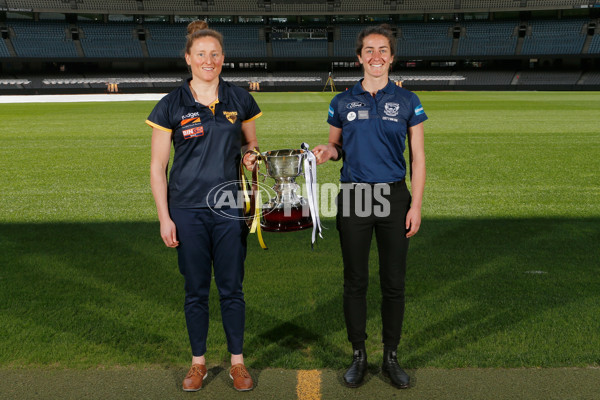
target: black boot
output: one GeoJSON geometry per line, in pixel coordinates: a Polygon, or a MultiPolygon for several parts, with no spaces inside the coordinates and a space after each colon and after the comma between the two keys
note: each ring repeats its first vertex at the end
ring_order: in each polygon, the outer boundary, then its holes
{"type": "Polygon", "coordinates": [[[366,352],[363,350],[354,350],[353,357],[353,362],[344,375],[344,380],[345,384],[349,387],[358,387],[362,382],[364,378],[367,368],[367,361],[366,352]]]}
{"type": "Polygon", "coordinates": [[[397,355],[396,351],[392,351],[384,350],[384,357],[382,367],[382,371],[384,375],[390,379],[392,384],[397,387],[402,389],[404,388],[408,388],[410,381],[410,377],[406,373],[399,365],[397,359],[397,355]]]}

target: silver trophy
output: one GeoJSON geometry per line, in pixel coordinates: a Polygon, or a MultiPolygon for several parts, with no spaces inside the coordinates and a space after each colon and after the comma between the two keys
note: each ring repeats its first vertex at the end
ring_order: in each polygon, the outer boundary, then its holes
{"type": "Polygon", "coordinates": [[[298,231],[312,227],[313,225],[308,201],[295,192],[301,187],[295,182],[295,178],[302,174],[303,161],[307,155],[307,151],[299,149],[284,149],[265,152],[261,153],[261,158],[266,167],[266,174],[262,174],[275,180],[274,190],[276,195],[263,205],[261,222],[261,226],[265,231],[278,232],[298,231]]]}

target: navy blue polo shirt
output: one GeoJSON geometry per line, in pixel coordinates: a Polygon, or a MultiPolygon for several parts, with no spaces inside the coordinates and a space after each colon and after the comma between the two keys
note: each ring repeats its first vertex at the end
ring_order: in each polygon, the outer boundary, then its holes
{"type": "Polygon", "coordinates": [[[206,106],[196,102],[189,87],[190,78],[180,87],[163,97],[157,104],[145,122],[152,127],[171,135],[174,149],[174,157],[168,185],[169,206],[177,208],[195,208],[213,206],[207,199],[209,192],[218,185],[226,182],[238,180],[239,166],[241,158],[242,137],[241,124],[258,118],[262,113],[254,99],[245,89],[232,85],[220,78],[218,92],[218,98],[213,104],[206,106]]]}
{"type": "Polygon", "coordinates": [[[362,79],[351,89],[337,95],[331,100],[327,122],[331,125],[342,129],[342,146],[344,153],[344,159],[340,180],[345,183],[350,182],[378,183],[400,181],[406,177],[406,163],[404,156],[408,128],[425,121],[427,117],[417,95],[396,85],[391,81],[374,97],[362,88],[362,79]]]}

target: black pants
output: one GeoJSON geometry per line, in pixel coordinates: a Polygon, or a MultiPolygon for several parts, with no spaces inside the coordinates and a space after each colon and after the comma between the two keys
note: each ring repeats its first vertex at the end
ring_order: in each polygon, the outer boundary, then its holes
{"type": "Polygon", "coordinates": [[[382,342],[386,345],[396,347],[401,337],[405,305],[405,285],[406,259],[409,241],[406,237],[405,219],[410,206],[411,197],[405,182],[401,181],[393,184],[343,184],[338,198],[337,227],[339,232],[344,266],[344,312],[349,342],[355,343],[366,341],[367,302],[366,298],[369,279],[369,255],[372,236],[375,231],[379,257],[379,272],[382,297],[381,305],[382,329],[382,342]]]}

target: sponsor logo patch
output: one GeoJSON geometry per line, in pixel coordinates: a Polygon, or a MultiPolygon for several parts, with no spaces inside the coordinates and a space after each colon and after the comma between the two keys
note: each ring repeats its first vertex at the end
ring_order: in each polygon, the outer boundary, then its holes
{"type": "Polygon", "coordinates": [[[384,107],[384,113],[388,116],[393,117],[398,115],[399,107],[400,105],[397,103],[386,103],[384,107]]]}
{"type": "Polygon", "coordinates": [[[367,110],[358,110],[358,119],[369,119],[369,111],[367,110]]]}
{"type": "Polygon", "coordinates": [[[237,118],[237,111],[230,111],[232,112],[227,111],[223,111],[223,113],[229,122],[233,124],[236,122],[237,118]]]}
{"type": "Polygon", "coordinates": [[[396,122],[398,122],[398,119],[396,118],[383,116],[382,119],[382,120],[386,120],[396,122]]]}
{"type": "Polygon", "coordinates": [[[424,110],[422,106],[423,105],[418,105],[414,110],[414,111],[417,116],[420,115],[424,114],[424,110]]]}
{"type": "Polygon", "coordinates": [[[366,107],[367,106],[365,103],[357,101],[349,103],[346,106],[347,109],[353,109],[362,107],[366,107]]]}
{"type": "Polygon", "coordinates": [[[329,105],[329,109],[328,113],[329,117],[333,117],[334,115],[334,111],[332,107],[330,106],[329,105]]]}
{"type": "Polygon", "coordinates": [[[184,139],[189,139],[197,137],[202,136],[204,135],[204,131],[203,126],[198,126],[200,127],[196,127],[188,129],[183,130],[182,132],[184,139]]]}
{"type": "Polygon", "coordinates": [[[181,118],[182,120],[191,119],[195,118],[200,116],[199,112],[192,112],[182,116],[181,118]]]}
{"type": "Polygon", "coordinates": [[[200,118],[190,118],[186,119],[183,119],[181,122],[181,126],[188,125],[186,124],[193,123],[199,123],[201,122],[200,118]]]}
{"type": "Polygon", "coordinates": [[[357,114],[356,113],[352,111],[347,114],[347,119],[348,121],[352,121],[356,119],[357,114]]]}

